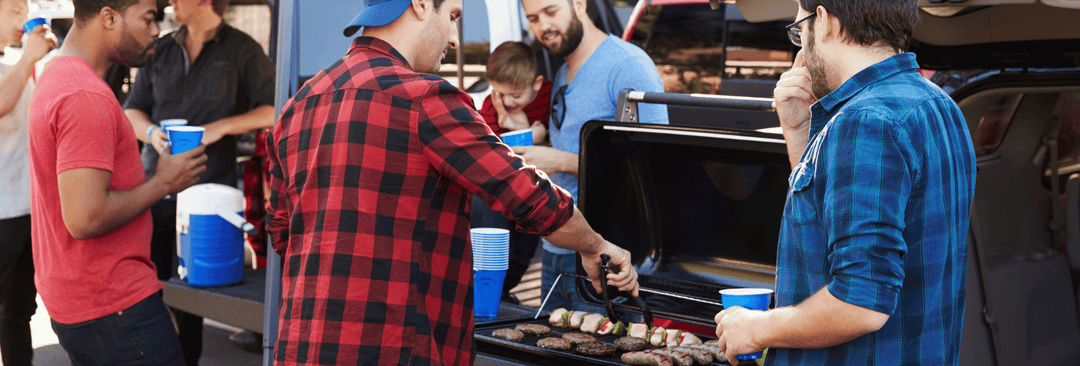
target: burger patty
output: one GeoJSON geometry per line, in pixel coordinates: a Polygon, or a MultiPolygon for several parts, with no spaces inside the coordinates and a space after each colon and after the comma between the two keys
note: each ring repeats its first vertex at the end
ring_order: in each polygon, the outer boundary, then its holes
{"type": "Polygon", "coordinates": [[[494,331],[491,336],[513,342],[521,342],[524,337],[523,332],[513,329],[507,328],[499,329],[494,331]]]}
{"type": "Polygon", "coordinates": [[[584,343],[597,341],[595,337],[586,334],[578,333],[563,333],[562,338],[570,341],[574,345],[578,345],[584,343]]]}
{"type": "Polygon", "coordinates": [[[649,343],[646,339],[640,338],[627,336],[619,338],[615,342],[615,346],[621,351],[625,352],[640,351],[646,349],[649,343]]]}
{"type": "Polygon", "coordinates": [[[594,341],[580,344],[577,347],[577,352],[589,356],[610,356],[615,352],[616,348],[615,346],[608,344],[594,341]]]}
{"type": "Polygon", "coordinates": [[[549,337],[538,340],[536,345],[542,348],[556,350],[565,351],[571,349],[571,344],[568,340],[560,338],[550,337],[549,337]]]}
{"type": "Polygon", "coordinates": [[[520,324],[514,328],[528,336],[546,336],[550,335],[551,331],[550,327],[544,325],[536,324],[520,324]]]}

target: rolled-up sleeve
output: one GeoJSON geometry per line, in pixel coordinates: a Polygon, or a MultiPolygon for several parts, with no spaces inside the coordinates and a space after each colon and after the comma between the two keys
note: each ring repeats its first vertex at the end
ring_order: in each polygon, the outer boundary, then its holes
{"type": "Polygon", "coordinates": [[[573,213],[573,198],[564,190],[554,185],[544,173],[527,164],[506,145],[500,142],[483,121],[482,117],[471,107],[472,102],[467,95],[447,82],[443,81],[431,87],[423,98],[418,120],[418,133],[425,159],[439,172],[482,199],[493,209],[516,221],[518,230],[547,236],[568,221],[573,213]]]}
{"type": "Polygon", "coordinates": [[[827,289],[833,296],[847,303],[891,315],[896,308],[905,274],[903,260],[908,248],[903,235],[905,227],[905,213],[912,190],[911,147],[906,138],[898,133],[890,118],[874,113],[865,112],[840,116],[841,120],[833,121],[819,161],[819,170],[828,177],[823,205],[823,223],[830,237],[828,261],[833,278],[827,289]]]}

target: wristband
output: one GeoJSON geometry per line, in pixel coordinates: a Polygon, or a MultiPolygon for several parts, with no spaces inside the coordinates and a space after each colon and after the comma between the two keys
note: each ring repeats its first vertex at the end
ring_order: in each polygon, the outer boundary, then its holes
{"type": "Polygon", "coordinates": [[[152,134],[157,127],[158,129],[158,125],[152,125],[147,128],[146,133],[146,143],[152,143],[152,134]]]}

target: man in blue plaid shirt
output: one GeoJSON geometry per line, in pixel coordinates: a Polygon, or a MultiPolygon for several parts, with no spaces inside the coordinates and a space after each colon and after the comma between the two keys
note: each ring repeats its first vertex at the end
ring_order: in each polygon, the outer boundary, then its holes
{"type": "Polygon", "coordinates": [[[792,166],[778,252],[776,280],[776,309],[757,312],[733,306],[717,314],[717,334],[728,358],[768,349],[767,365],[957,365],[964,313],[967,233],[976,173],[974,153],[969,132],[959,107],[943,92],[920,76],[914,54],[903,52],[918,18],[917,0],[799,0],[799,15],[788,31],[792,42],[804,48],[797,56],[792,70],[783,75],[774,92],[792,166]]]}

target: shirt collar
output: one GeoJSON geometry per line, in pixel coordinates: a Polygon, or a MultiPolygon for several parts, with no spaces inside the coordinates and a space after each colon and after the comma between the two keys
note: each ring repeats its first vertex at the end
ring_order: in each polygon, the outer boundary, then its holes
{"type": "Polygon", "coordinates": [[[401,54],[388,43],[380,39],[372,37],[357,37],[354,41],[348,53],[350,56],[363,51],[373,51],[385,54],[407,67],[411,69],[410,65],[403,55],[401,54]]]}
{"type": "MultiPolygon", "coordinates": [[[[221,43],[228,29],[232,28],[223,21],[218,27],[215,32],[213,36],[205,42],[208,43],[213,42],[217,43],[221,43]]],[[[181,26],[181,28],[174,33],[174,39],[182,45],[188,33],[188,26],[181,26]]]]}
{"type": "Polygon", "coordinates": [[[837,107],[853,97],[868,86],[900,72],[917,69],[918,67],[914,53],[901,53],[888,58],[857,73],[838,88],[819,100],[818,104],[828,113],[833,113],[837,107]]]}

